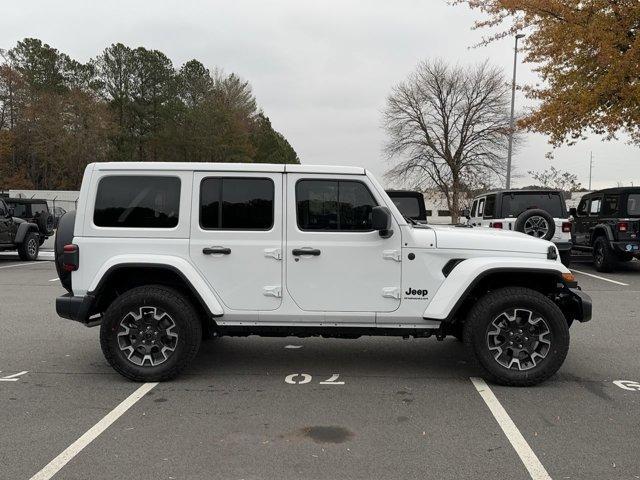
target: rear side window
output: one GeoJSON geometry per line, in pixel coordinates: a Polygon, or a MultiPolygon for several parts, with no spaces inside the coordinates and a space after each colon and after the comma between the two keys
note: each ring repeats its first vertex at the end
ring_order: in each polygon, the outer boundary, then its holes
{"type": "Polygon", "coordinates": [[[300,230],[372,231],[371,215],[373,207],[378,205],[364,183],[356,181],[318,180],[300,180],[296,185],[297,219],[300,230]]]}
{"type": "Polygon", "coordinates": [[[490,195],[486,197],[486,200],[484,208],[484,217],[487,218],[493,218],[495,215],[496,199],[496,195],[490,195]]]}
{"type": "Polygon", "coordinates": [[[602,214],[605,215],[614,215],[614,216],[618,214],[619,204],[619,195],[605,195],[602,205],[602,214]]]}
{"type": "Polygon", "coordinates": [[[601,207],[602,199],[600,198],[593,198],[591,201],[590,207],[589,211],[590,215],[595,215],[599,214],[601,207]]]}
{"type": "Polygon", "coordinates": [[[627,200],[627,215],[634,217],[640,217],[640,194],[629,194],[627,200]]]}
{"type": "Polygon", "coordinates": [[[476,212],[477,208],[478,200],[475,200],[473,203],[472,208],[470,213],[470,217],[474,217],[476,216],[476,212]]]}
{"type": "Polygon", "coordinates": [[[579,216],[583,216],[587,215],[588,199],[587,199],[582,198],[580,202],[577,209],[577,212],[579,216]]]}
{"type": "Polygon", "coordinates": [[[180,179],[175,177],[161,176],[145,176],[130,175],[126,176],[107,176],[100,180],[96,197],[93,219],[96,226],[103,227],[144,228],[172,228],[177,226],[178,220],[180,197],[180,179]]]}
{"type": "Polygon", "coordinates": [[[563,199],[559,193],[553,192],[552,193],[546,192],[525,192],[523,193],[508,193],[503,195],[502,202],[502,213],[501,218],[518,217],[522,212],[532,209],[543,209],[553,217],[558,218],[565,218],[566,214],[563,203],[563,199]]]}
{"type": "Polygon", "coordinates": [[[274,212],[274,185],[272,180],[263,178],[248,178],[212,177],[201,180],[200,226],[205,229],[250,230],[269,230],[273,226],[274,212]]]}

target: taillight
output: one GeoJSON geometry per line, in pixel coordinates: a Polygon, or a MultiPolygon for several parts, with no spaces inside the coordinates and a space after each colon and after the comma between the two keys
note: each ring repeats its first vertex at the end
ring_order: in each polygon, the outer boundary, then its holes
{"type": "Polygon", "coordinates": [[[621,232],[627,232],[629,227],[628,222],[618,222],[617,227],[618,225],[618,231],[621,232]]]}
{"type": "Polygon", "coordinates": [[[572,226],[571,222],[563,222],[562,225],[562,232],[565,233],[571,233],[572,226]]]}
{"type": "Polygon", "coordinates": [[[491,225],[492,228],[502,229],[503,227],[503,223],[501,222],[493,222],[491,225]]]}
{"type": "Polygon", "coordinates": [[[79,247],[74,244],[66,244],[63,248],[62,266],[63,270],[70,272],[78,270],[79,266],[79,247]]]}

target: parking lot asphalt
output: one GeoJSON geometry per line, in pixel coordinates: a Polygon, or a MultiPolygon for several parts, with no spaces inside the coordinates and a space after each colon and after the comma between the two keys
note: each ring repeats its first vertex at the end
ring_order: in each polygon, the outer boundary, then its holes
{"type": "MultiPolygon", "coordinates": [[[[546,478],[530,472],[470,379],[481,374],[456,340],[373,338],[343,340],[248,337],[205,341],[193,367],[177,380],[155,386],[70,457],[53,479],[189,479],[478,478],[546,478]]],[[[632,262],[616,273],[598,274],[588,261],[578,260],[573,267],[580,284],[594,299],[594,320],[572,326],[569,356],[558,374],[543,384],[529,389],[488,386],[550,477],[585,479],[640,478],[640,392],[620,381],[640,382],[639,327],[640,262],[632,262]]],[[[62,293],[53,263],[45,260],[28,264],[8,255],[0,257],[0,408],[0,479],[29,479],[98,424],[141,386],[116,375],[103,358],[98,341],[98,330],[57,318],[54,309],[55,297],[62,293]]]]}

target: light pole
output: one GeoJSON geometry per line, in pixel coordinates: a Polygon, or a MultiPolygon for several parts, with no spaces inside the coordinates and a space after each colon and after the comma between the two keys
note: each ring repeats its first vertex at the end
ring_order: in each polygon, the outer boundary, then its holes
{"type": "Polygon", "coordinates": [[[516,86],[516,68],[517,64],[518,42],[519,39],[524,37],[524,34],[516,34],[515,37],[514,60],[513,70],[512,89],[510,119],[509,137],[508,142],[507,165],[506,188],[509,189],[511,182],[512,147],[513,145],[514,119],[515,90],[516,86]]]}

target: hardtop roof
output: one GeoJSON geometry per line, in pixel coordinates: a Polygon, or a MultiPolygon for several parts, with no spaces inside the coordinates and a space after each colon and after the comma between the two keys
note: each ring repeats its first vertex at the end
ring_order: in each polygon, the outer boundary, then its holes
{"type": "Polygon", "coordinates": [[[283,164],[249,163],[219,163],[197,162],[99,162],[93,164],[97,170],[157,171],[221,171],[228,172],[232,171],[239,172],[302,173],[339,174],[363,175],[367,172],[363,167],[347,166],[317,165],[283,164]]]}

